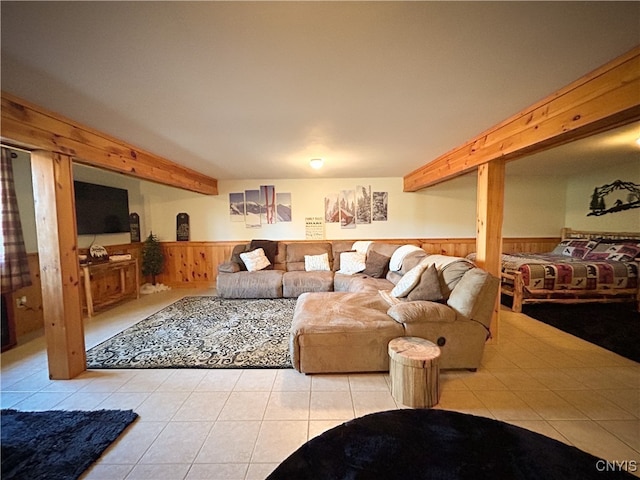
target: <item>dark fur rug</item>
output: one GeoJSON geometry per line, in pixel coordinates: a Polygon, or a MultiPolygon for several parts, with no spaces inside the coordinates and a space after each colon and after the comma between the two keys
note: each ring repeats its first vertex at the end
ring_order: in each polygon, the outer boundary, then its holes
{"type": "Polygon", "coordinates": [[[14,410],[1,410],[1,479],[6,480],[73,480],[78,478],[102,453],[138,416],[134,411],[109,410],[91,411],[58,411],[26,412],[14,410]]]}
{"type": "Polygon", "coordinates": [[[404,409],[371,414],[349,421],[312,439],[292,454],[269,476],[268,480],[384,479],[421,480],[431,479],[508,480],[512,479],[527,480],[579,479],[583,480],[609,478],[631,479],[635,477],[619,468],[607,470],[605,461],[573,447],[531,431],[491,419],[446,410],[404,409]]]}

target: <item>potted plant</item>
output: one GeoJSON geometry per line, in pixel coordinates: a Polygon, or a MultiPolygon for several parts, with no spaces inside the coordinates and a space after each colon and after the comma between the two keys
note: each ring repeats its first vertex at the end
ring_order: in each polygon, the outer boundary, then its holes
{"type": "Polygon", "coordinates": [[[152,278],[152,284],[156,286],[156,276],[162,272],[163,268],[164,258],[160,243],[155,235],[151,232],[150,234],[144,242],[142,252],[142,273],[147,276],[150,275],[152,278]]]}

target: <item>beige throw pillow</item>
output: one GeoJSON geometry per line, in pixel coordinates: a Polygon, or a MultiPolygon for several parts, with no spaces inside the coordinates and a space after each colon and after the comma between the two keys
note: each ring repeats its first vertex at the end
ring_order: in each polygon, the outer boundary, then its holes
{"type": "Polygon", "coordinates": [[[241,253],[240,256],[242,260],[246,266],[248,271],[252,272],[262,270],[271,265],[270,261],[266,257],[263,248],[259,248],[249,252],[241,253]]]}

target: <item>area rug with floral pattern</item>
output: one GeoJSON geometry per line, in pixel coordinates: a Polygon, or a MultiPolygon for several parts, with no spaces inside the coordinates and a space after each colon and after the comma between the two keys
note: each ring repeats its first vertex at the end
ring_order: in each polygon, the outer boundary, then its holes
{"type": "Polygon", "coordinates": [[[291,368],[288,347],[289,335],[296,299],[283,298],[275,299],[224,299],[212,296],[189,296],[176,302],[87,351],[87,366],[91,369],[214,368],[291,368]]]}

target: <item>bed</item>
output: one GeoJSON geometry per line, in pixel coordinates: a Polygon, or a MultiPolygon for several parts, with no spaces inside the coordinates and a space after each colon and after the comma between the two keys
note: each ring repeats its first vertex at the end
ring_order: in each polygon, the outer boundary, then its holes
{"type": "MultiPolygon", "coordinates": [[[[524,304],[539,303],[634,302],[640,311],[640,292],[638,278],[640,259],[640,233],[620,233],[581,231],[563,228],[561,241],[552,252],[540,253],[502,254],[502,294],[513,297],[512,310],[520,313],[524,304]]],[[[473,260],[474,253],[468,257],[473,260]]]]}

